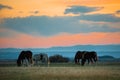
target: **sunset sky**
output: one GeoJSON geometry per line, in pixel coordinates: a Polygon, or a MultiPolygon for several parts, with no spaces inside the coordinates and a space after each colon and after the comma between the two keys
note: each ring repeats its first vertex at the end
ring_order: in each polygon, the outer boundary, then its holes
{"type": "Polygon", "coordinates": [[[0,48],[46,48],[56,46],[63,46],[82,45],[97,45],[116,44],[120,44],[120,0],[0,0],[0,48]]]}

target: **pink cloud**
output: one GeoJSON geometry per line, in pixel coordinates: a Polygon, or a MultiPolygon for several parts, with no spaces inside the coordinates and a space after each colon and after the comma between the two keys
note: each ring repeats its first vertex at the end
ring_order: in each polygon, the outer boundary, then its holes
{"type": "Polygon", "coordinates": [[[44,47],[62,46],[66,46],[79,45],[89,45],[87,44],[95,45],[110,44],[120,44],[120,32],[109,33],[97,32],[93,32],[93,33],[77,34],[65,34],[65,33],[50,37],[34,36],[27,35],[23,34],[18,34],[16,37],[12,38],[14,37],[9,38],[11,37],[4,38],[0,38],[0,46],[1,48],[5,47],[4,48],[8,47],[23,48],[29,48],[44,47]]]}

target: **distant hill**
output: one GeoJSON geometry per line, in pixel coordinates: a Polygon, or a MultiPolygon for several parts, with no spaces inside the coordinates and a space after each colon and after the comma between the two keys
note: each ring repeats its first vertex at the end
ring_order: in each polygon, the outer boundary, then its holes
{"type": "Polygon", "coordinates": [[[102,56],[99,56],[99,61],[110,62],[120,62],[120,58],[116,58],[112,56],[106,55],[102,56]]]}
{"type": "Polygon", "coordinates": [[[102,56],[98,57],[100,58],[105,59],[116,59],[112,56],[106,55],[102,56]]]}
{"type": "Polygon", "coordinates": [[[90,51],[88,50],[93,51],[120,51],[120,45],[75,45],[75,46],[61,47],[53,47],[48,49],[59,50],[86,50],[90,51]]]}
{"type": "Polygon", "coordinates": [[[99,56],[99,59],[102,60],[111,60],[116,59],[112,56],[106,55],[102,56],[99,56]]]}
{"type": "Polygon", "coordinates": [[[73,46],[68,46],[58,47],[44,48],[0,48],[0,51],[11,51],[9,52],[13,51],[17,51],[26,50],[39,51],[46,51],[44,50],[49,51],[78,51],[79,50],[84,51],[82,50],[89,51],[120,51],[120,45],[77,45],[73,46]]]}

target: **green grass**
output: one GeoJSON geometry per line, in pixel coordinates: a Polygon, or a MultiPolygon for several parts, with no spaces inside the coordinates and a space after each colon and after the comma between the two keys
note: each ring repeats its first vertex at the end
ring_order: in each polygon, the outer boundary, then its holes
{"type": "Polygon", "coordinates": [[[45,67],[45,65],[30,67],[19,67],[13,66],[9,67],[9,66],[4,67],[0,67],[0,80],[119,80],[120,78],[120,64],[118,63],[114,63],[108,64],[106,63],[102,64],[100,63],[96,65],[87,65],[83,66],[77,65],[70,63],[68,64],[62,63],[60,64],[50,64],[50,66],[49,67],[45,67]]]}

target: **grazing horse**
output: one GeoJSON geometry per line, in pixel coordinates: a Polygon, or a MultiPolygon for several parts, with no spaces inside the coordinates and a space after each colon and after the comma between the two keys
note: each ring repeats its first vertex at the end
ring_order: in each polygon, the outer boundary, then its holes
{"type": "MultiPolygon", "coordinates": [[[[22,51],[19,55],[18,59],[17,60],[17,66],[21,66],[23,64],[24,60],[26,61],[27,59],[28,63],[32,64],[33,60],[32,62],[32,52],[30,51],[22,51]]],[[[26,64],[27,66],[27,61],[26,64]]]]}
{"type": "Polygon", "coordinates": [[[84,51],[77,51],[77,52],[74,59],[76,64],[79,64],[80,58],[81,60],[81,65],[84,65],[86,61],[87,59],[88,61],[88,65],[91,61],[92,64],[94,60],[95,63],[97,60],[97,53],[93,51],[92,52],[84,51]]]}
{"type": "Polygon", "coordinates": [[[42,63],[49,64],[49,60],[48,55],[44,53],[39,53],[41,54],[36,54],[33,56],[33,60],[34,60],[36,65],[39,65],[40,61],[42,63]]]}
{"type": "Polygon", "coordinates": [[[96,62],[98,60],[97,53],[94,51],[92,51],[90,52],[87,51],[83,53],[85,54],[82,55],[82,62],[81,60],[82,65],[84,65],[86,61],[87,60],[88,60],[88,64],[91,62],[92,63],[96,62]]]}
{"type": "Polygon", "coordinates": [[[74,59],[76,64],[79,64],[80,59],[82,59],[82,55],[85,53],[82,51],[77,51],[77,52],[74,59]]]}

